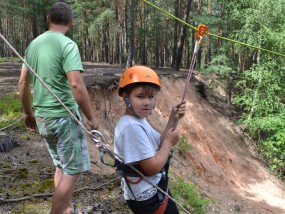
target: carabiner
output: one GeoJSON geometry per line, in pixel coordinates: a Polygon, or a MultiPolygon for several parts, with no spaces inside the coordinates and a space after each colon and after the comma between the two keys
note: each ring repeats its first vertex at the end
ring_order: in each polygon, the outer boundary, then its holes
{"type": "Polygon", "coordinates": [[[90,132],[92,135],[91,139],[95,142],[95,144],[100,146],[103,141],[104,143],[104,138],[103,136],[99,131],[95,130],[91,130],[91,132],[90,132]]]}

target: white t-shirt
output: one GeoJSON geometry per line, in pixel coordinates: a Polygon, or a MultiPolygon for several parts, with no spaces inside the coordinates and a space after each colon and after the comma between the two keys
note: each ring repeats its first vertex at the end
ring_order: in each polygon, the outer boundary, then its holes
{"type": "MultiPolygon", "coordinates": [[[[115,128],[114,145],[114,152],[123,158],[125,164],[135,164],[139,161],[152,157],[157,153],[158,147],[160,143],[160,135],[148,122],[145,118],[138,118],[128,115],[123,115],[120,119],[115,128]]],[[[141,201],[149,199],[157,193],[157,189],[150,184],[144,179],[137,184],[133,184],[129,183],[133,193],[135,196],[135,200],[124,178],[122,178],[121,186],[124,192],[124,196],[125,200],[134,200],[141,201]]],[[[147,176],[147,179],[156,185],[160,181],[161,177],[161,172],[153,176],[147,176]]],[[[137,181],[140,177],[127,177],[132,181],[137,181]]]]}

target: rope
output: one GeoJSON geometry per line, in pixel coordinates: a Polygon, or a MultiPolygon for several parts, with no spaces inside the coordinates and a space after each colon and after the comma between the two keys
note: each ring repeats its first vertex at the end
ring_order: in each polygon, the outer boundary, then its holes
{"type": "Polygon", "coordinates": [[[21,116],[21,117],[11,124],[5,127],[0,129],[0,131],[2,131],[9,128],[10,127],[11,127],[15,124],[19,122],[24,116],[21,116]]]}
{"type": "MultiPolygon", "coordinates": [[[[88,135],[90,135],[93,141],[98,144],[99,143],[100,144],[99,146],[103,147],[113,159],[117,158],[121,161],[123,160],[119,155],[115,153],[108,149],[106,145],[104,144],[103,139],[98,140],[94,140],[94,134],[93,134],[84,127],[84,126],[70,110],[66,106],[57,96],[57,95],[50,90],[50,89],[44,82],[36,73],[30,66],[21,56],[15,49],[6,39],[2,34],[3,33],[0,33],[0,37],[22,61],[29,69],[41,83],[55,98],[67,111],[73,118],[84,130],[88,135]]],[[[185,213],[190,214],[184,207],[177,202],[170,196],[155,184],[154,184],[140,172],[134,167],[130,165],[127,166],[129,166],[141,176],[149,183],[156,188],[170,199],[180,207],[185,213]]],[[[94,129],[93,132],[95,131],[96,132],[94,129]]]]}
{"type": "MultiPolygon", "coordinates": [[[[231,39],[214,34],[208,33],[206,33],[207,35],[221,39],[235,43],[241,45],[252,48],[267,52],[272,54],[277,55],[284,57],[285,57],[285,55],[277,52],[266,49],[252,45],[246,43],[231,39]]],[[[182,20],[170,13],[155,5],[145,0],[142,0],[142,1],[158,10],[174,19],[180,22],[193,29],[197,30],[197,28],[195,26],[191,25],[188,23],[182,20]]]]}

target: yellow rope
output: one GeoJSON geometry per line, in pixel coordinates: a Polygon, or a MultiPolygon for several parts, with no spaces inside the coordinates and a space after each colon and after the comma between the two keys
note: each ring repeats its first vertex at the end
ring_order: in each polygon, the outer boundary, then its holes
{"type": "MultiPolygon", "coordinates": [[[[218,38],[225,40],[241,45],[256,49],[267,52],[284,57],[285,57],[285,55],[274,51],[269,50],[252,45],[248,44],[238,41],[224,37],[215,34],[207,33],[206,33],[207,35],[218,38]]],[[[155,5],[145,0],[142,0],[142,1],[151,6],[167,15],[176,20],[180,22],[193,29],[197,30],[197,28],[195,26],[191,25],[188,23],[182,20],[170,13],[155,5]]]]}

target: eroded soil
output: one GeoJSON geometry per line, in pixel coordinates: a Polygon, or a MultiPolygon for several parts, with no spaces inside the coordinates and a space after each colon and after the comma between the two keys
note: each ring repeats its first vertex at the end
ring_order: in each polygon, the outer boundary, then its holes
{"type": "MultiPolygon", "coordinates": [[[[178,175],[196,184],[199,188],[201,195],[210,197],[212,202],[207,209],[207,213],[236,213],[255,214],[272,213],[276,214],[285,213],[285,186],[268,172],[256,153],[252,142],[244,136],[240,128],[234,125],[226,106],[223,94],[210,92],[207,87],[204,95],[196,91],[200,81],[205,82],[202,76],[196,74],[187,93],[187,112],[185,116],[178,124],[178,129],[188,137],[188,143],[192,144],[192,150],[188,153],[186,158],[181,157],[176,150],[171,164],[172,174],[171,179],[175,180],[178,175]]],[[[53,187],[52,182],[53,170],[51,162],[44,143],[38,135],[33,135],[10,128],[4,132],[17,139],[20,146],[9,152],[0,154],[0,199],[8,200],[14,198],[20,198],[40,193],[48,195],[23,201],[4,203],[0,201],[0,213],[15,213],[15,209],[22,213],[48,213],[50,205],[50,193],[53,187]]],[[[119,187],[119,183],[112,167],[105,166],[100,163],[98,148],[90,141],[89,146],[92,163],[92,171],[83,175],[80,180],[74,200],[79,208],[90,213],[129,213],[122,198],[122,193],[119,187]]],[[[94,112],[100,121],[100,131],[104,136],[107,144],[112,148],[112,141],[114,127],[125,106],[117,95],[116,88],[119,76],[124,69],[118,66],[86,64],[84,76],[92,102],[94,112]]],[[[162,90],[157,98],[156,107],[149,119],[153,126],[162,131],[166,123],[169,112],[172,106],[181,101],[187,71],[176,72],[169,69],[156,69],[162,78],[162,90]]],[[[0,97],[9,92],[17,91],[17,82],[20,64],[6,64],[0,66],[0,97]]]]}

